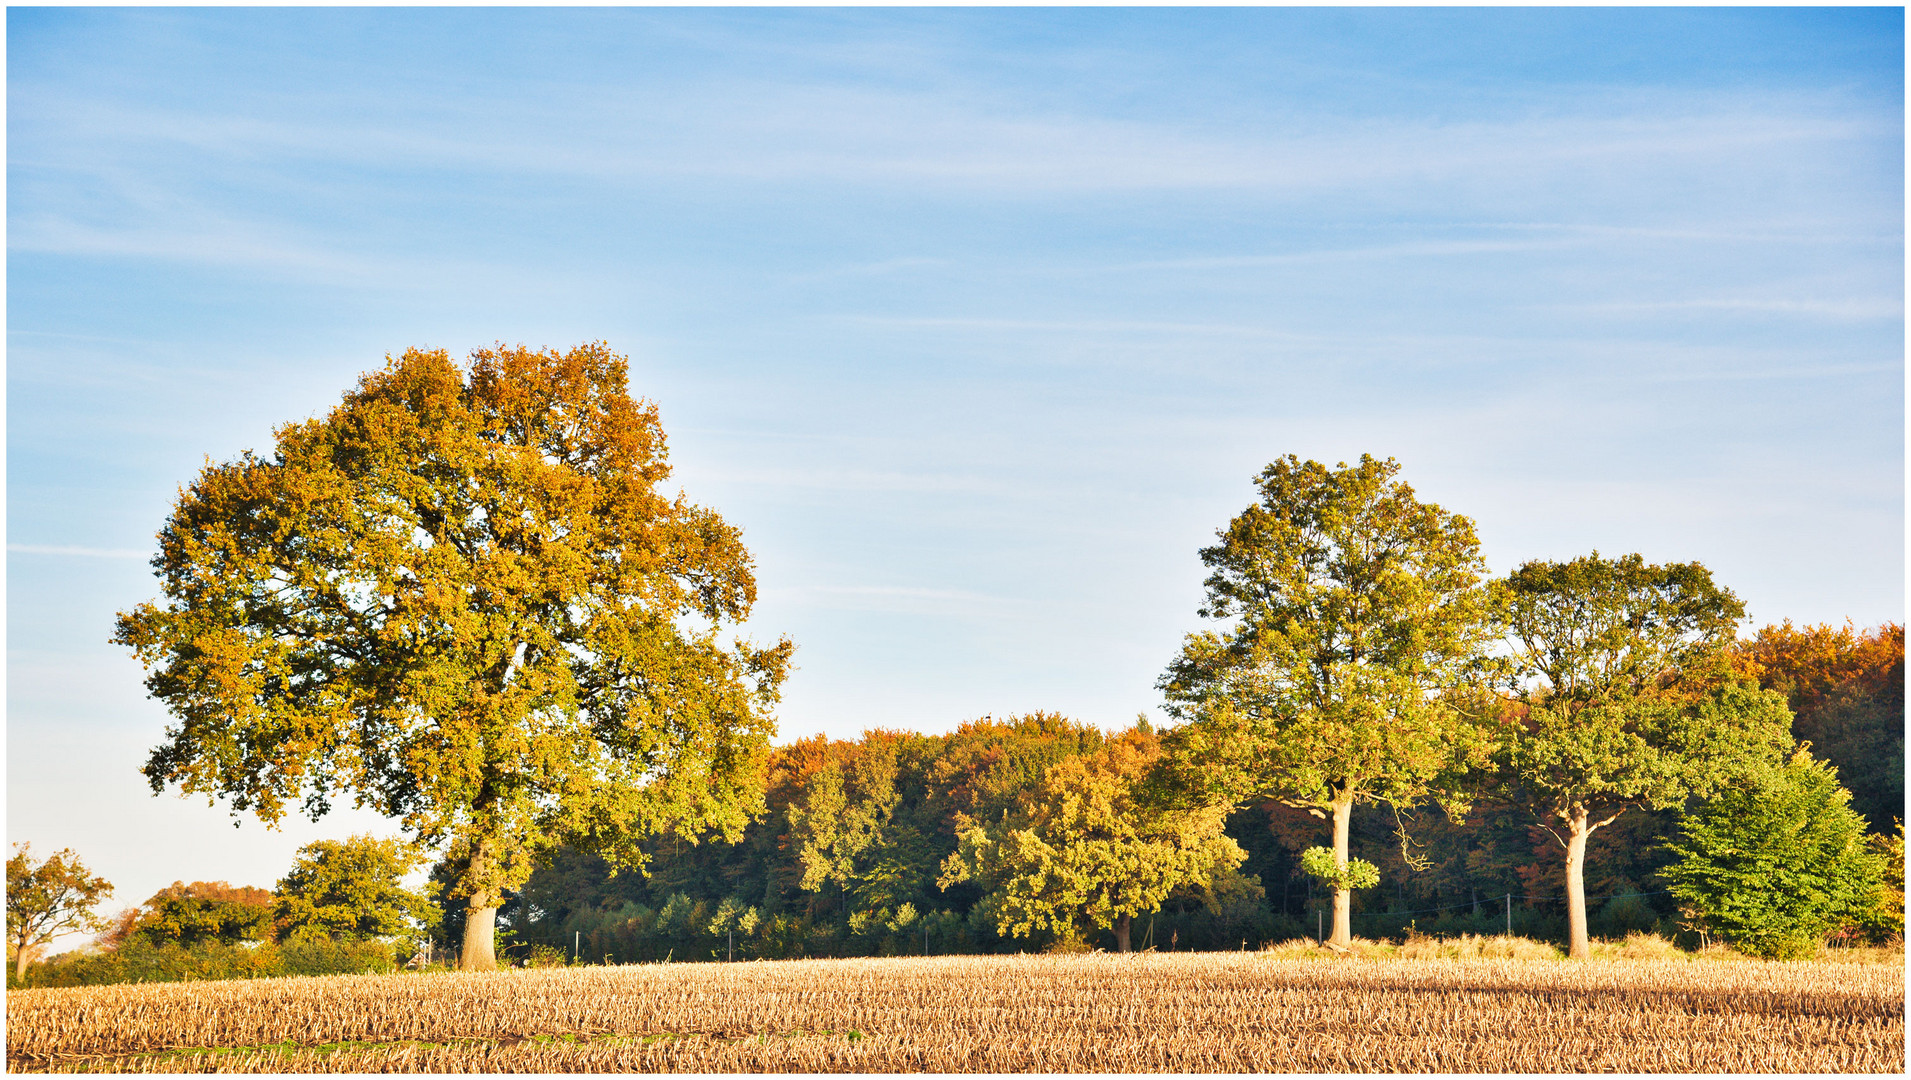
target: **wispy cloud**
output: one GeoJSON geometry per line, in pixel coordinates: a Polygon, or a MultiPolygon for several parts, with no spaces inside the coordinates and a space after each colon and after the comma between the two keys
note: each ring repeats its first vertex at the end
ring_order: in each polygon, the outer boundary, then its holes
{"type": "Polygon", "coordinates": [[[153,552],[128,549],[114,549],[77,546],[20,544],[8,543],[7,550],[11,553],[47,556],[116,559],[150,559],[153,552]]]}
{"type": "Polygon", "coordinates": [[[844,315],[827,317],[833,320],[875,327],[949,330],[1115,334],[1155,334],[1201,336],[1272,338],[1288,340],[1315,340],[1313,335],[1297,334],[1272,327],[1249,324],[1108,319],[1085,319],[1069,320],[1004,318],[981,316],[901,316],[844,315]]]}
{"type": "Polygon", "coordinates": [[[15,165],[86,170],[103,144],[126,154],[169,147],[250,171],[278,162],[314,160],[426,170],[440,176],[465,172],[556,175],[612,182],[659,178],[950,184],[1033,196],[1074,191],[1252,189],[1266,191],[1315,191],[1358,184],[1466,177],[1518,180],[1565,169],[1690,166],[1728,157],[1889,135],[1875,119],[1843,113],[1832,103],[1800,98],[1584,102],[1544,115],[1436,123],[1360,118],[1302,122],[1283,118],[1205,133],[1152,121],[1051,111],[956,93],[927,94],[820,83],[757,81],[679,87],[666,108],[651,95],[610,92],[568,101],[472,100],[436,103],[427,115],[395,116],[372,101],[342,113],[374,117],[358,123],[328,123],[85,103],[54,103],[36,110],[31,147],[15,165]]]}
{"type": "Polygon", "coordinates": [[[1900,319],[1904,314],[1904,304],[1900,298],[1823,299],[1744,298],[1694,298],[1645,301],[1620,301],[1546,306],[1547,310],[1624,314],[1640,314],[1711,311],[1862,321],[1900,319]]]}
{"type": "Polygon", "coordinates": [[[789,279],[794,282],[811,282],[838,279],[881,277],[921,270],[933,269],[949,265],[950,260],[923,256],[908,256],[834,267],[811,273],[794,275],[789,279]]]}

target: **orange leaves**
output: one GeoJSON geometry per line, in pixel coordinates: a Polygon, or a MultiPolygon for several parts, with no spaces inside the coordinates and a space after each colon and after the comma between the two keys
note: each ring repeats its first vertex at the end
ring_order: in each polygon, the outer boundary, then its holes
{"type": "MultiPolygon", "coordinates": [[[[410,350],[365,376],[325,418],[281,426],[273,457],[209,466],[181,497],[161,539],[167,600],[121,615],[118,641],[134,648],[149,669],[148,688],[184,720],[148,764],[148,776],[276,817],[302,787],[318,811],[328,790],[350,790],[426,839],[476,843],[487,835],[542,848],[589,822],[593,838],[625,851],[618,828],[733,829],[753,795],[790,646],[719,648],[711,623],[745,618],[756,590],[739,531],[708,510],[652,490],[669,473],[656,408],[628,397],[625,360],[597,342],[564,352],[501,347],[476,353],[464,372],[442,351],[410,350]]],[[[514,851],[475,893],[511,886],[527,861],[514,851]]]]}
{"type": "Polygon", "coordinates": [[[1789,619],[1781,625],[1767,625],[1750,641],[1740,641],[1733,653],[1733,667],[1741,675],[1786,694],[1795,713],[1816,712],[1841,691],[1880,695],[1895,687],[1901,696],[1904,647],[1904,627],[1890,622],[1871,630],[1859,631],[1848,621],[1845,626],[1811,625],[1795,628],[1789,619]]]}

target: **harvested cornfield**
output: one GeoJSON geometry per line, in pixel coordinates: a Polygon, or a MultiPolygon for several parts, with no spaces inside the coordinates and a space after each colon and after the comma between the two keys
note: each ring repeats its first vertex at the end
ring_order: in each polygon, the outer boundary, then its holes
{"type": "Polygon", "coordinates": [[[1901,1072],[1904,1067],[1903,965],[1823,963],[1703,963],[1686,960],[1294,959],[1244,953],[930,958],[702,964],[116,986],[8,993],[8,1070],[219,1071],[697,1071],[948,1071],[1901,1072]]]}

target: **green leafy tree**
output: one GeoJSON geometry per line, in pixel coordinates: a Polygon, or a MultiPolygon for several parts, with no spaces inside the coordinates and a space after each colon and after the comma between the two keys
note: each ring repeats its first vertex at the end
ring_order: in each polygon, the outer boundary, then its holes
{"type": "Polygon", "coordinates": [[[1160,683],[1172,713],[1188,722],[1167,735],[1182,783],[1233,802],[1268,796],[1332,821],[1335,894],[1332,942],[1344,946],[1351,940],[1349,829],[1356,802],[1386,802],[1400,809],[1433,796],[1447,799],[1450,812],[1463,812],[1462,802],[1442,781],[1477,752],[1472,729],[1443,690],[1466,683],[1486,632],[1483,562],[1471,520],[1418,500],[1411,487],[1394,479],[1399,465],[1364,455],[1358,465],[1329,468],[1291,455],[1268,466],[1259,476],[1260,500],[1234,519],[1200,555],[1210,570],[1202,616],[1233,621],[1228,631],[1191,634],[1160,683]]]}
{"type": "Polygon", "coordinates": [[[1837,783],[1836,769],[1800,749],[1783,765],[1728,790],[1684,819],[1679,835],[1669,846],[1680,858],[1662,872],[1673,894],[1697,914],[1705,926],[1742,950],[1761,957],[1788,959],[1808,957],[1832,930],[1870,918],[1884,890],[1885,858],[1867,845],[1864,820],[1849,807],[1850,794],[1837,783]]]}
{"type": "Polygon", "coordinates": [[[1874,935],[1902,942],[1906,917],[1905,886],[1904,832],[1902,820],[1897,820],[1891,833],[1870,835],[1868,842],[1874,854],[1880,858],[1883,869],[1883,882],[1873,909],[1865,927],[1874,935]]]}
{"type": "Polygon", "coordinates": [[[279,940],[294,941],[315,937],[351,940],[410,935],[436,923],[442,913],[423,893],[405,887],[402,880],[422,862],[411,846],[398,839],[380,840],[366,834],[340,841],[320,840],[302,847],[290,871],[277,885],[273,921],[279,940]]]}
{"type": "Polygon", "coordinates": [[[1589,957],[1584,871],[1588,838],[1631,808],[1672,808],[1692,797],[1708,797],[1748,772],[1780,759],[1791,745],[1790,715],[1781,696],[1728,678],[1724,654],[1744,605],[1699,563],[1649,565],[1637,554],[1610,560],[1595,554],[1563,563],[1530,561],[1492,587],[1512,652],[1510,670],[1518,702],[1506,712],[1496,755],[1499,794],[1535,815],[1564,849],[1570,956],[1589,957]]]}
{"type": "Polygon", "coordinates": [[[267,890],[249,886],[233,886],[224,881],[210,882],[174,883],[150,897],[116,937],[116,941],[135,936],[154,946],[177,944],[188,948],[208,943],[233,944],[242,941],[264,941],[272,936],[273,895],[267,890]]]}
{"type": "Polygon", "coordinates": [[[60,934],[105,930],[108,923],[93,914],[93,908],[113,890],[111,884],[90,872],[71,849],[63,849],[37,864],[31,856],[29,843],[15,844],[7,865],[7,922],[8,944],[14,955],[16,977],[23,978],[36,953],[60,934]]]}
{"type": "MultiPolygon", "coordinates": [[[[846,895],[877,905],[890,898],[894,867],[887,864],[902,824],[893,820],[901,797],[898,786],[897,740],[888,733],[871,732],[858,744],[840,744],[835,758],[810,773],[801,795],[785,809],[791,843],[801,875],[797,884],[813,894],[831,885],[846,895]]],[[[906,883],[901,891],[905,897],[913,893],[906,883]]]]}
{"type": "Polygon", "coordinates": [[[449,895],[466,903],[464,967],[493,967],[495,916],[504,891],[519,887],[538,860],[566,840],[629,866],[643,863],[642,838],[665,831],[738,835],[761,799],[761,767],[792,645],[722,644],[718,631],[745,618],[756,594],[751,560],[736,531],[713,512],[656,491],[670,473],[656,408],[628,396],[625,359],[598,343],[562,352],[504,348],[476,351],[463,371],[443,352],[410,351],[367,376],[327,416],[278,428],[275,453],[208,466],[179,497],[154,560],[166,598],[121,614],[115,641],[132,648],[149,672],[146,685],[177,720],[144,768],[151,785],[221,797],[273,824],[298,800],[315,820],[341,795],[385,813],[460,869],[449,895]]]}
{"type": "Polygon", "coordinates": [[[1067,758],[1050,767],[1040,785],[1028,794],[1021,811],[989,824],[965,820],[959,849],[943,863],[942,887],[974,878],[992,889],[982,902],[1001,934],[1023,938],[1044,930],[1064,940],[1079,940],[1087,924],[1114,931],[1119,951],[1130,952],[1132,917],[1155,910],[1177,887],[1206,884],[1214,873],[1232,870],[1246,855],[1222,830],[1229,806],[1217,804],[1190,811],[1162,805],[1144,796],[1143,783],[1162,752],[1157,737],[1135,729],[1092,756],[1067,758]]]}

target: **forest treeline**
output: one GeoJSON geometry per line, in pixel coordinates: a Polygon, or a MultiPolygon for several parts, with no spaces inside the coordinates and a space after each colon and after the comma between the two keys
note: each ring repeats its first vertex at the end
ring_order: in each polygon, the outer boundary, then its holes
{"type": "Polygon", "coordinates": [[[1461,920],[1547,936],[1562,891],[1568,955],[1589,958],[1590,934],[1662,922],[1675,894],[1700,927],[1758,955],[1796,955],[1887,908],[1893,846],[1870,850],[1851,796],[1799,740],[1844,769],[1874,827],[1896,804],[1903,755],[1877,733],[1902,632],[1776,627],[1738,648],[1746,606],[1699,561],[1652,565],[1636,554],[1530,561],[1494,577],[1472,519],[1418,498],[1392,458],[1326,464],[1285,454],[1254,475],[1255,499],[1202,547],[1204,628],[1186,635],[1156,684],[1172,727],[1115,732],[1049,713],[978,721],[945,736],[874,731],[855,741],[771,744],[795,642],[720,642],[748,619],[758,585],[738,528],[662,486],[670,474],[657,406],[629,396],[628,360],[597,341],[560,352],[499,345],[457,363],[443,350],[410,350],[367,373],[329,414],[279,428],[273,453],[206,465],[159,532],[162,596],[121,612],[115,630],[175,720],[142,769],[150,787],[226,799],[235,814],[321,816],[340,798],[386,814],[436,865],[441,941],[468,971],[495,967],[497,947],[587,959],[808,955],[1049,947],[1228,947],[1313,931],[1344,953],[1354,937],[1461,920]],[[1704,805],[1665,846],[1665,813],[1704,805]],[[1683,844],[1670,877],[1653,860],[1683,844]]]}
{"type": "MultiPolygon", "coordinates": [[[[1150,773],[1162,739],[1145,721],[1116,734],[1053,713],[969,721],[947,735],[875,730],[855,740],[805,739],[774,748],[766,764],[764,807],[736,843],[663,838],[649,842],[647,873],[615,872],[597,857],[564,848],[505,901],[500,917],[507,954],[616,962],[682,959],[923,954],[1116,946],[1116,928],[1098,928],[1084,910],[1016,935],[1001,932],[1005,885],[952,875],[965,835],[993,823],[1031,824],[1048,802],[1069,802],[1072,816],[1043,818],[1055,861],[1066,863],[1069,844],[1094,845],[1149,817],[1150,773]],[[1070,784],[1056,778],[1077,762],[1070,784]],[[1100,795],[1086,779],[1105,776],[1100,795]]],[[[1558,838],[1530,811],[1480,796],[1458,823],[1432,806],[1354,818],[1351,850],[1379,870],[1379,885],[1354,891],[1354,927],[1361,936],[1503,931],[1556,940],[1564,937],[1564,874],[1558,838]]],[[[1786,696],[1793,713],[1792,734],[1833,767],[1874,834],[1890,834],[1903,805],[1903,628],[1795,627],[1788,621],[1735,644],[1730,659],[1735,675],[1786,696]]],[[[1132,920],[1135,948],[1224,949],[1315,935],[1331,916],[1331,891],[1300,866],[1304,850],[1327,842],[1327,820],[1265,799],[1232,809],[1222,831],[1239,852],[1218,852],[1215,872],[1167,891],[1156,907],[1132,920]]],[[[1676,935],[1686,928],[1660,874],[1681,810],[1631,810],[1590,837],[1584,865],[1590,927],[1600,937],[1640,930],[1676,935]]],[[[451,904],[437,938],[452,949],[461,938],[460,910],[451,904]]]]}

